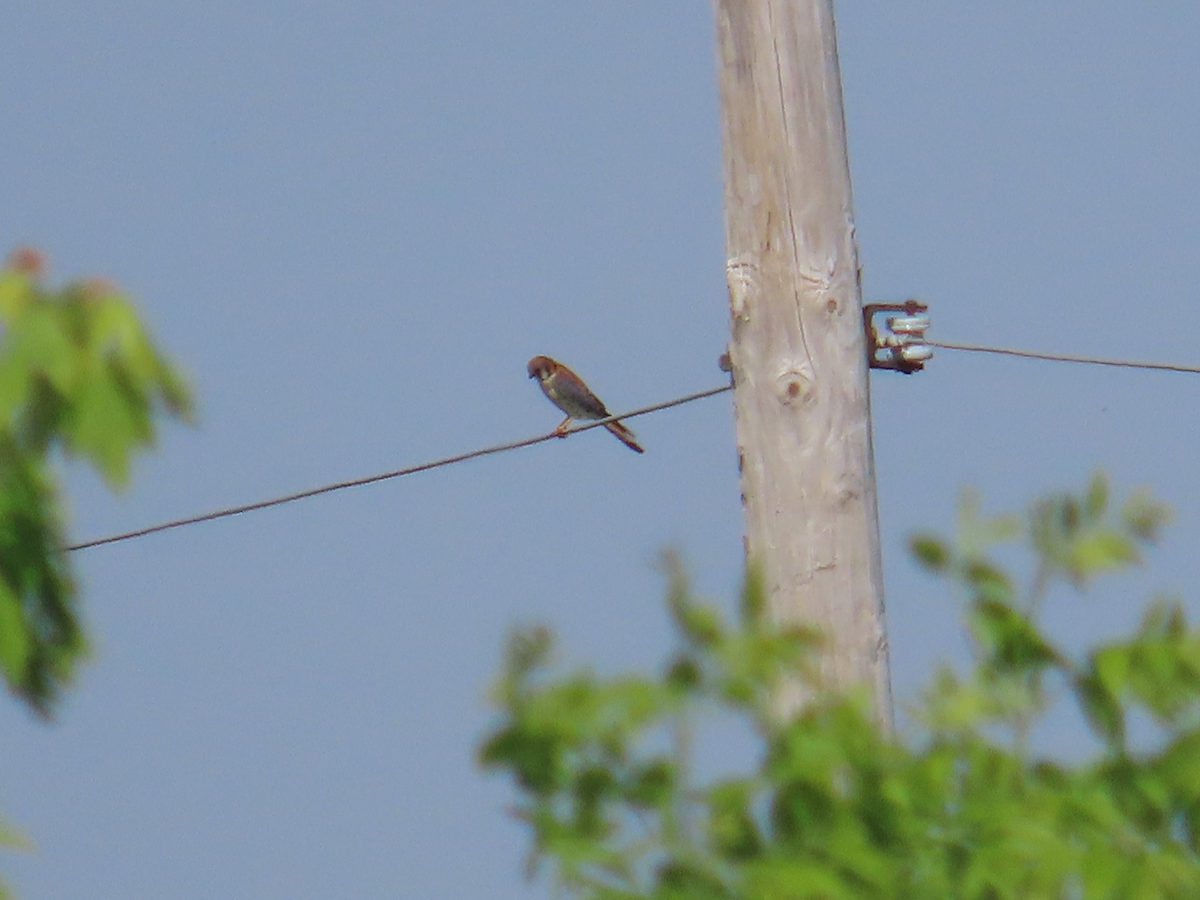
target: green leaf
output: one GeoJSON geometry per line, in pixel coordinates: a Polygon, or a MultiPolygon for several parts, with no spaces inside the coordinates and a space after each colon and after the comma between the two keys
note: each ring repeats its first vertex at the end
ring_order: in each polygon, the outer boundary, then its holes
{"type": "Polygon", "coordinates": [[[11,324],[12,352],[32,374],[45,378],[50,385],[61,394],[69,396],[76,387],[78,354],[69,334],[65,329],[60,310],[50,303],[39,303],[30,306],[21,317],[11,324]]]}
{"type": "Polygon", "coordinates": [[[39,458],[25,456],[0,434],[0,574],[6,599],[2,625],[8,630],[0,642],[0,653],[11,653],[0,661],[10,687],[41,715],[49,715],[61,690],[70,679],[75,665],[87,649],[75,606],[75,588],[62,547],[61,529],[55,518],[54,493],[39,458]]]}
{"type": "Polygon", "coordinates": [[[5,680],[11,685],[19,685],[24,681],[32,650],[30,639],[26,626],[20,598],[4,579],[0,579],[0,668],[3,672],[5,680]]]}
{"type": "Polygon", "coordinates": [[[818,854],[791,857],[786,855],[773,857],[749,866],[745,897],[768,900],[846,900],[871,900],[880,894],[861,890],[857,885],[849,884],[842,874],[826,863],[818,854]]]}
{"type": "MultiPolygon", "coordinates": [[[[12,428],[17,411],[26,404],[30,392],[33,375],[25,360],[13,353],[0,350],[0,426],[8,429],[12,428]]],[[[0,348],[4,347],[4,343],[0,343],[0,348]]]]}
{"type": "Polygon", "coordinates": [[[624,795],[634,808],[652,808],[667,802],[676,787],[676,771],[673,763],[660,759],[635,767],[624,789],[624,795]]]}
{"type": "Polygon", "coordinates": [[[1008,514],[985,518],[981,515],[982,499],[977,489],[965,487],[960,493],[958,510],[959,552],[965,557],[974,557],[982,555],[992,546],[1014,540],[1019,536],[1021,529],[1020,519],[1016,515],[1008,514]]]}
{"type": "Polygon", "coordinates": [[[1171,513],[1168,507],[1156,501],[1146,492],[1139,492],[1132,495],[1126,502],[1122,509],[1121,516],[1127,528],[1138,539],[1147,543],[1157,541],[1161,529],[1170,521],[1171,513]]]}
{"type": "Polygon", "coordinates": [[[1093,667],[1100,682],[1110,695],[1118,697],[1128,690],[1130,682],[1130,654],[1125,646],[1113,645],[1102,649],[1093,654],[1093,667]]]}
{"type": "Polygon", "coordinates": [[[1112,749],[1118,750],[1124,747],[1125,733],[1124,713],[1119,700],[1119,695],[1110,690],[1103,679],[1093,671],[1085,675],[1078,676],[1073,682],[1076,697],[1094,732],[1112,749]]]}
{"type": "Polygon", "coordinates": [[[1106,511],[1108,505],[1109,491],[1107,480],[1102,472],[1096,472],[1089,483],[1084,504],[1086,518],[1090,521],[1095,521],[1100,519],[1106,511]]]}
{"type": "Polygon", "coordinates": [[[910,540],[910,552],[919,564],[934,572],[942,572],[947,569],[952,559],[952,555],[948,546],[940,540],[930,535],[915,535],[910,540]]]}
{"type": "Polygon", "coordinates": [[[690,603],[677,609],[678,620],[685,636],[699,645],[713,645],[720,641],[724,632],[724,626],[719,612],[714,609],[690,603]]]}
{"type": "Polygon", "coordinates": [[[1180,805],[1200,811],[1200,729],[1190,729],[1175,736],[1164,748],[1152,765],[1165,783],[1171,786],[1172,792],[1182,801],[1180,805]]]}
{"type": "Polygon", "coordinates": [[[701,667],[698,661],[689,655],[681,655],[672,662],[667,671],[665,681],[668,688],[679,693],[690,693],[699,689],[703,680],[703,675],[701,667]]]}
{"type": "Polygon", "coordinates": [[[754,798],[754,787],[751,781],[744,779],[721,782],[711,790],[708,797],[709,811],[709,837],[717,854],[727,859],[738,861],[746,861],[762,854],[764,846],[764,839],[751,811],[751,804],[754,798]]]}
{"type": "Polygon", "coordinates": [[[716,610],[702,606],[693,597],[688,579],[678,555],[670,550],[661,555],[660,567],[668,575],[668,607],[679,630],[688,640],[702,646],[708,646],[720,640],[724,627],[719,614],[716,610]]]}
{"type": "Polygon", "coordinates": [[[499,731],[487,740],[479,751],[480,762],[486,768],[511,768],[519,783],[525,789],[536,794],[548,793],[560,784],[562,779],[561,742],[552,735],[534,733],[517,725],[499,731]]]}
{"type": "Polygon", "coordinates": [[[1139,561],[1139,555],[1136,547],[1130,539],[1114,530],[1107,529],[1085,531],[1073,541],[1070,548],[1067,566],[1075,580],[1084,582],[1104,571],[1120,569],[1139,561]]]}
{"type": "Polygon", "coordinates": [[[0,317],[6,325],[10,325],[36,298],[36,287],[34,279],[28,274],[7,266],[0,268],[0,317]]]}
{"type": "Polygon", "coordinates": [[[692,863],[674,860],[660,865],[657,874],[658,897],[664,900],[729,900],[733,896],[715,875],[692,863]]]}
{"type": "Polygon", "coordinates": [[[76,397],[70,420],[71,424],[67,435],[70,449],[83,454],[89,458],[112,487],[123,487],[128,483],[131,449],[149,440],[152,432],[148,410],[108,372],[96,371],[88,377],[76,397]]]}
{"type": "Polygon", "coordinates": [[[585,766],[575,777],[572,789],[574,796],[575,815],[572,825],[578,835],[599,838],[608,832],[609,825],[603,814],[604,803],[617,793],[617,779],[607,767],[599,765],[585,766]]]}
{"type": "Polygon", "coordinates": [[[552,632],[544,626],[532,626],[532,627],[516,630],[510,634],[506,657],[506,668],[513,677],[522,678],[542,667],[548,662],[553,649],[554,638],[552,632]]]}
{"type": "Polygon", "coordinates": [[[741,595],[740,612],[743,626],[748,627],[763,620],[766,610],[766,601],[767,591],[765,583],[765,578],[760,565],[750,562],[747,566],[741,595]]]}
{"type": "Polygon", "coordinates": [[[961,576],[965,585],[976,603],[1008,604],[1014,601],[1014,586],[1006,573],[989,561],[978,559],[968,563],[964,568],[961,576]]]}

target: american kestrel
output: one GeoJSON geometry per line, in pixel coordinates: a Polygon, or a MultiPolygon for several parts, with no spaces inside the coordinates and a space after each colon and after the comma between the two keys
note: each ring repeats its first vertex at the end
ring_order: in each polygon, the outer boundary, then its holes
{"type": "MultiPolygon", "coordinates": [[[[527,365],[529,377],[537,379],[543,392],[567,417],[554,431],[561,437],[565,437],[568,424],[573,420],[597,420],[606,418],[611,415],[603,403],[587,386],[582,379],[566,366],[549,357],[539,355],[532,358],[527,365]]],[[[638,453],[645,452],[629,429],[619,421],[613,421],[603,426],[628,447],[638,453]]]]}

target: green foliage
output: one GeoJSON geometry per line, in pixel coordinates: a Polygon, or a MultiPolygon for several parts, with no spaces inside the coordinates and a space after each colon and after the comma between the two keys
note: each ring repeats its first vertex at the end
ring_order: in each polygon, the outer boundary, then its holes
{"type": "Polygon", "coordinates": [[[59,485],[49,463],[54,451],[87,460],[113,489],[125,486],[134,452],[153,443],[158,412],[185,419],[190,413],[190,398],[184,383],[156,349],[129,303],[106,281],[80,281],[53,292],[43,285],[44,260],[35,250],[18,250],[0,272],[0,669],[9,687],[40,715],[47,715],[88,647],[77,609],[75,584],[65,550],[59,485]]]}
{"type": "Polygon", "coordinates": [[[1059,494],[1037,502],[1025,517],[982,518],[978,497],[964,494],[956,540],[926,535],[913,539],[914,557],[963,591],[976,662],[968,675],[939,671],[919,708],[920,732],[904,740],[879,729],[866,698],[823,693],[811,665],[821,643],[811,631],[778,629],[763,615],[762,586],[748,577],[736,625],[694,598],[679,563],[669,556],[667,601],[682,644],[659,676],[551,675],[551,635],[541,628],[514,634],[495,696],[502,720],[479,750],[484,767],[512,774],[519,794],[516,813],[532,830],[531,864],[547,864],[566,895],[599,900],[794,900],[967,898],[981,900],[1090,898],[1180,898],[1200,896],[1200,633],[1188,625],[1178,603],[1153,603],[1136,633],[1074,659],[1037,625],[1037,606],[1055,583],[1078,587],[1135,563],[1167,518],[1164,508],[1140,494],[1113,511],[1106,482],[1097,475],[1081,495],[1059,494]],[[693,785],[687,758],[692,721],[713,709],[743,717],[764,742],[759,764],[746,774],[693,785]],[[1072,764],[1036,756],[1028,747],[1028,731],[1048,707],[1048,678],[1067,688],[1099,739],[1095,757],[1072,764]],[[988,554],[996,544],[1021,538],[1033,553],[1036,574],[1027,592],[988,554]],[[787,680],[804,682],[814,699],[784,723],[771,718],[773,693],[787,680]],[[1161,738],[1152,749],[1135,751],[1126,741],[1126,720],[1136,708],[1158,723],[1161,738]]]}

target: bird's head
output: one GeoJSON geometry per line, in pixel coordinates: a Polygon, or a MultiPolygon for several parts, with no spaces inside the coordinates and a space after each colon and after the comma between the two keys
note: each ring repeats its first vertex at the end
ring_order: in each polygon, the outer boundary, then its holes
{"type": "Polygon", "coordinates": [[[540,355],[532,358],[529,362],[527,368],[529,377],[543,381],[551,375],[557,367],[557,363],[553,359],[540,355]]]}

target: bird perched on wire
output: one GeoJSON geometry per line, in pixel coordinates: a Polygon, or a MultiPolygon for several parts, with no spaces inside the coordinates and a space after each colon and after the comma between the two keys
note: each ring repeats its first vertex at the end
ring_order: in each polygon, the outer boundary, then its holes
{"type": "MultiPolygon", "coordinates": [[[[543,392],[567,417],[554,431],[558,436],[565,437],[568,424],[573,420],[597,420],[606,418],[611,415],[603,403],[571,369],[551,358],[539,355],[532,358],[527,365],[529,378],[536,378],[543,392]]],[[[603,426],[628,447],[638,453],[644,452],[631,430],[619,421],[612,421],[603,426]]]]}

